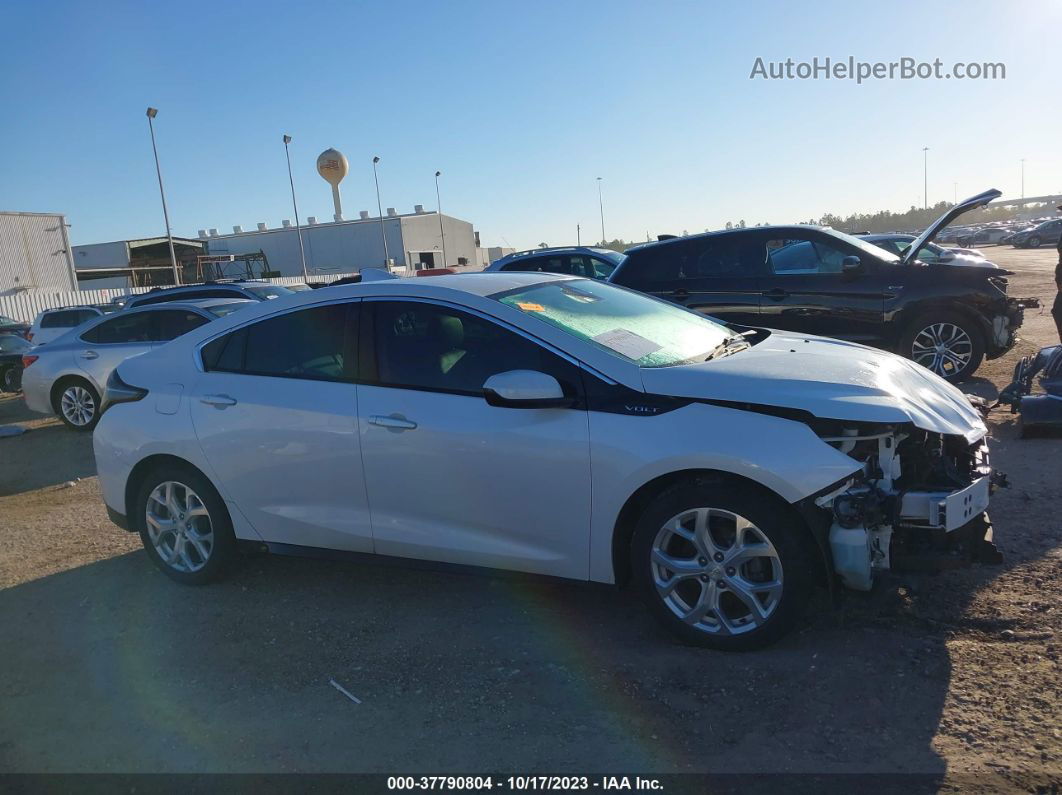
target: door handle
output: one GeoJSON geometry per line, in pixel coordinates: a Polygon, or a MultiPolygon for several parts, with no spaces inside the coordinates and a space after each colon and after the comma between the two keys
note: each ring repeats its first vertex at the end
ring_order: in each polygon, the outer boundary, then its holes
{"type": "Polygon", "coordinates": [[[97,352],[90,350],[82,353],[81,358],[90,360],[97,359],[99,355],[97,352]]]}
{"type": "Polygon", "coordinates": [[[399,416],[390,416],[374,415],[369,418],[370,424],[385,428],[396,430],[410,430],[418,428],[417,423],[399,416]]]}
{"type": "Polygon", "coordinates": [[[213,406],[219,409],[223,409],[237,404],[237,400],[227,395],[205,395],[200,398],[200,402],[204,404],[213,406]]]}
{"type": "Polygon", "coordinates": [[[777,301],[782,300],[789,296],[788,292],[779,288],[775,288],[771,290],[763,293],[764,297],[777,301]]]}

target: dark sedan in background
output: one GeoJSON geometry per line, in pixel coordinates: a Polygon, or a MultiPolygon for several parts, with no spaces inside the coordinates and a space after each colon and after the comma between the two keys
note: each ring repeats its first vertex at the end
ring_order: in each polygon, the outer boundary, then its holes
{"type": "Polygon", "coordinates": [[[912,243],[902,257],[857,238],[827,228],[801,225],[756,227],[677,238],[633,247],[609,280],[613,283],[657,296],[734,324],[780,329],[838,338],[896,351],[954,382],[972,376],[984,358],[1000,357],[1013,345],[1023,318],[1023,304],[1007,296],[1007,271],[997,268],[922,262],[915,257],[938,231],[964,212],[984,205],[1001,195],[993,189],[956,205],[912,243]]]}

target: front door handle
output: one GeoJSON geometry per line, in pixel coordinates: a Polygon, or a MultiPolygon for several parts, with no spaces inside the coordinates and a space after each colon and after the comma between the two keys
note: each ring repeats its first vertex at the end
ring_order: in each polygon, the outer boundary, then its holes
{"type": "Polygon", "coordinates": [[[90,350],[82,353],[81,358],[90,360],[97,359],[99,355],[97,352],[90,350]]]}
{"type": "Polygon", "coordinates": [[[369,418],[370,424],[385,428],[396,430],[410,430],[418,428],[417,423],[400,416],[390,416],[374,415],[369,418]]]}
{"type": "Polygon", "coordinates": [[[788,292],[779,288],[775,288],[762,294],[768,299],[778,301],[783,300],[789,296],[788,292]]]}
{"type": "Polygon", "coordinates": [[[223,409],[237,404],[237,400],[227,395],[205,395],[200,398],[200,402],[204,404],[213,406],[219,409],[223,409]]]}

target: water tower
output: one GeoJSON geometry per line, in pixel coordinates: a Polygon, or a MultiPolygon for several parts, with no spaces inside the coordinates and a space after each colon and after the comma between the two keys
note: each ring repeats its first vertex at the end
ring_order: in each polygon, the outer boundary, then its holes
{"type": "Polygon", "coordinates": [[[340,183],[347,175],[349,166],[347,159],[342,153],[333,148],[329,148],[320,154],[317,160],[317,170],[321,177],[331,185],[335,209],[334,220],[338,222],[343,220],[342,206],[339,187],[340,183]]]}

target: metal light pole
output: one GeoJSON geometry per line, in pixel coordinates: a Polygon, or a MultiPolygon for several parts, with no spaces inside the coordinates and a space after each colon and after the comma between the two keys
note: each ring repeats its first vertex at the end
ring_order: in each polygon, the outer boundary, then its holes
{"type": "Polygon", "coordinates": [[[442,217],[439,178],[442,172],[437,170],[435,173],[435,178],[437,197],[437,207],[442,245],[443,267],[446,267],[447,261],[446,254],[445,237],[442,217]]]}
{"type": "Polygon", "coordinates": [[[577,246],[581,246],[581,225],[577,223],[577,246]]]}
{"type": "Polygon", "coordinates": [[[953,182],[953,204],[957,204],[957,182],[953,182]]]}
{"type": "Polygon", "coordinates": [[[146,113],[148,120],[160,191],[163,210],[174,282],[175,286],[181,284],[180,280],[171,231],[168,215],[168,211],[163,186],[161,172],[153,128],[153,120],[157,114],[157,109],[148,106],[146,113]]]}
{"type": "Polygon", "coordinates": [[[378,209],[380,221],[380,228],[385,257],[385,261],[384,265],[385,269],[389,267],[389,255],[386,237],[382,207],[380,196],[379,185],[377,171],[377,165],[380,160],[379,156],[374,156],[373,163],[374,178],[378,203],[378,209]]]}
{"type": "Polygon", "coordinates": [[[924,161],[924,209],[928,209],[927,169],[927,153],[930,149],[927,147],[923,147],[924,161]]]}
{"type": "Polygon", "coordinates": [[[304,281],[309,282],[303,240],[301,233],[301,229],[292,174],[289,147],[292,137],[286,134],[282,136],[284,143],[292,195],[293,205],[300,251],[300,257],[304,281]]]}
{"type": "Polygon", "coordinates": [[[598,186],[599,198],[599,205],[601,224],[602,246],[606,243],[603,211],[602,190],[601,184],[603,179],[600,176],[596,178],[598,186]]]}
{"type": "Polygon", "coordinates": [[[1021,197],[1024,201],[1024,195],[1025,191],[1024,186],[1024,168],[1025,158],[1020,159],[1021,169],[1021,197]]]}

